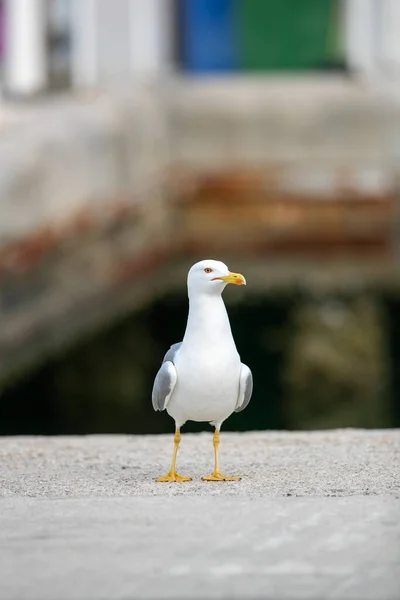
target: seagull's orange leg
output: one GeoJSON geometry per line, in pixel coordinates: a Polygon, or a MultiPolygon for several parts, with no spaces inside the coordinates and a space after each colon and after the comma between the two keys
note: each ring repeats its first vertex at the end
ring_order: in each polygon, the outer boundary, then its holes
{"type": "Polygon", "coordinates": [[[177,427],[175,432],[174,441],[174,447],[173,458],[171,468],[168,474],[164,476],[160,477],[155,481],[160,482],[179,482],[190,481],[192,477],[187,477],[179,475],[176,471],[176,463],[177,455],[179,444],[181,440],[180,429],[181,428],[177,427]]]}
{"type": "Polygon", "coordinates": [[[218,451],[220,440],[220,431],[216,427],[214,434],[213,439],[215,462],[215,467],[214,471],[212,475],[201,478],[205,481],[237,481],[241,479],[240,477],[229,477],[221,474],[219,468],[219,464],[218,451]]]}

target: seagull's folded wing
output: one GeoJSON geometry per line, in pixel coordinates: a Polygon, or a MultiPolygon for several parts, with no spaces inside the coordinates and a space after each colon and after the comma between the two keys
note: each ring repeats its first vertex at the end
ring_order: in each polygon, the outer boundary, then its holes
{"type": "Polygon", "coordinates": [[[236,405],[235,412],[239,412],[243,410],[249,403],[252,395],[253,387],[253,379],[251,371],[248,366],[242,363],[241,365],[241,369],[239,385],[239,393],[238,400],[236,405]]]}
{"type": "Polygon", "coordinates": [[[170,399],[177,380],[177,373],[174,364],[170,361],[165,361],[162,365],[157,374],[154,383],[152,393],[152,402],[154,410],[161,411],[165,409],[170,399]]]}

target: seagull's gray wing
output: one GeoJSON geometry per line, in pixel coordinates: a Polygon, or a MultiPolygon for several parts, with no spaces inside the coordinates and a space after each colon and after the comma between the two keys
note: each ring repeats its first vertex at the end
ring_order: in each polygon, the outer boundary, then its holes
{"type": "Polygon", "coordinates": [[[154,410],[161,411],[165,409],[171,396],[177,380],[177,375],[175,367],[173,363],[174,358],[182,343],[182,342],[171,345],[171,346],[163,358],[162,365],[157,374],[154,382],[152,394],[152,402],[154,410]]]}
{"type": "Polygon", "coordinates": [[[179,342],[172,345],[171,346],[165,355],[163,359],[163,363],[167,361],[169,361],[173,362],[176,354],[183,342],[179,342]]]}
{"type": "Polygon", "coordinates": [[[156,376],[153,387],[152,394],[152,402],[154,410],[161,411],[165,409],[170,399],[177,380],[177,375],[175,367],[172,362],[167,360],[163,363],[156,376]]]}
{"type": "Polygon", "coordinates": [[[248,366],[242,363],[241,368],[240,378],[239,385],[239,393],[238,400],[236,405],[235,412],[239,412],[245,409],[249,403],[252,395],[253,387],[253,379],[251,371],[248,366]]]}

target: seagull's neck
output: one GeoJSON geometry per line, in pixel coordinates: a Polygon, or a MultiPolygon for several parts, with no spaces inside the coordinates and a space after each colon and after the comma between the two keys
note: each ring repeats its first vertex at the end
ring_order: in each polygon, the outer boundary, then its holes
{"type": "Polygon", "coordinates": [[[207,341],[215,342],[219,340],[233,340],[231,330],[230,324],[225,305],[220,294],[210,295],[211,294],[197,295],[193,297],[189,294],[189,312],[184,341],[190,341],[194,343],[199,343],[207,341]]]}

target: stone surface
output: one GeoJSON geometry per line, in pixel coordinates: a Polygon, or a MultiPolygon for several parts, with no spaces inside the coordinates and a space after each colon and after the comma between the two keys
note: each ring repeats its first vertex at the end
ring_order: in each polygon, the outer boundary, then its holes
{"type": "Polygon", "coordinates": [[[138,436],[24,437],[0,438],[0,496],[61,497],[81,496],[206,495],[221,495],[251,497],[301,496],[400,495],[400,430],[336,430],[323,432],[291,433],[239,433],[221,432],[220,471],[244,477],[241,482],[214,486],[201,481],[201,477],[211,473],[213,465],[212,433],[185,434],[183,428],[181,445],[178,457],[178,470],[184,475],[189,474],[194,480],[186,485],[158,484],[153,480],[168,471],[173,447],[173,435],[138,436]]]}
{"type": "Polygon", "coordinates": [[[397,600],[400,581],[399,560],[399,501],[385,497],[353,498],[275,498],[253,499],[225,497],[148,497],[131,498],[21,499],[0,501],[0,596],[8,600],[70,600],[105,600],[140,598],[153,599],[205,599],[210,598],[279,599],[397,600]]]}
{"type": "Polygon", "coordinates": [[[308,433],[281,433],[223,434],[221,444],[221,469],[244,477],[240,482],[208,483],[199,479],[212,468],[211,434],[183,435],[178,470],[193,475],[193,481],[185,484],[157,484],[153,479],[168,469],[172,447],[172,436],[99,436],[60,438],[0,438],[1,487],[0,512],[0,597],[12,600],[83,599],[243,598],[373,600],[397,600],[400,583],[400,432],[396,430],[372,431],[344,430],[308,433]]]}

